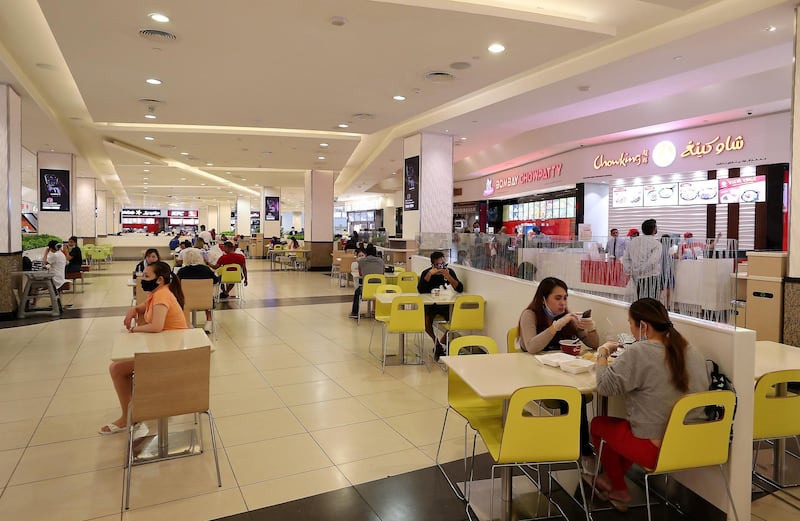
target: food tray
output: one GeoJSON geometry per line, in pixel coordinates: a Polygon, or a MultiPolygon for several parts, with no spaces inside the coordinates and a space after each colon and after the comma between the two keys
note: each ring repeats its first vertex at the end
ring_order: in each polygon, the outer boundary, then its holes
{"type": "Polygon", "coordinates": [[[572,360],[561,362],[560,365],[561,370],[573,374],[577,374],[587,372],[594,366],[594,362],[587,360],[579,358],[573,358],[572,360]]]}
{"type": "Polygon", "coordinates": [[[558,367],[563,362],[571,361],[576,359],[575,356],[567,354],[560,352],[555,352],[551,353],[534,356],[536,360],[543,365],[546,365],[554,367],[558,367]]]}

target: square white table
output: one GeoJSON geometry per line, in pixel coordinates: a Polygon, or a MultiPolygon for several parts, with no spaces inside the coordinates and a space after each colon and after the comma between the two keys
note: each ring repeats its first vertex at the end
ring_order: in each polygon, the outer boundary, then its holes
{"type": "MultiPolygon", "coordinates": [[[[571,374],[554,367],[546,366],[536,360],[536,356],[528,353],[501,353],[484,356],[446,356],[439,359],[454,372],[481,397],[485,399],[504,399],[506,408],[511,395],[518,389],[535,385],[563,385],[575,387],[582,393],[590,393],[596,391],[596,378],[594,370],[578,374],[571,374]]],[[[511,468],[501,468],[501,494],[504,510],[503,519],[510,519],[512,506],[512,477],[511,468]]]]}
{"type": "MultiPolygon", "coordinates": [[[[153,353],[208,347],[214,352],[214,345],[209,337],[202,329],[194,328],[165,331],[157,333],[120,333],[114,337],[112,348],[112,361],[134,360],[136,353],[153,353]]],[[[194,430],[177,432],[170,434],[168,427],[168,418],[159,418],[158,423],[158,433],[154,436],[148,436],[136,441],[136,464],[200,453],[195,450],[196,445],[195,441],[194,430]]]]}

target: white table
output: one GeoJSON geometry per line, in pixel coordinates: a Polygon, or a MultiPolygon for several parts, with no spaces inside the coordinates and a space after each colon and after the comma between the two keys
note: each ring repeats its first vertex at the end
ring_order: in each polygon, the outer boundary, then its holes
{"type": "MultiPolygon", "coordinates": [[[[154,353],[198,348],[208,346],[214,352],[214,346],[209,336],[201,329],[192,328],[188,329],[164,331],[157,333],[120,333],[114,337],[112,347],[112,361],[134,360],[136,353],[154,353]]],[[[158,460],[184,456],[195,453],[195,445],[194,430],[170,433],[168,427],[168,418],[159,418],[158,423],[158,433],[154,436],[148,436],[142,441],[137,442],[135,460],[136,464],[158,460]]]]}
{"type": "MultiPolygon", "coordinates": [[[[571,374],[554,367],[546,366],[538,362],[533,355],[526,353],[500,353],[486,356],[446,356],[439,359],[453,371],[483,399],[504,399],[506,408],[511,395],[518,389],[534,385],[562,385],[575,387],[582,393],[590,393],[596,391],[596,378],[594,369],[580,374],[571,374]]],[[[510,468],[504,466],[501,470],[501,496],[503,501],[504,515],[503,519],[510,519],[512,503],[512,474],[510,468]]]]}
{"type": "Polygon", "coordinates": [[[26,282],[21,297],[17,314],[17,318],[24,319],[30,313],[38,313],[45,312],[55,317],[60,317],[62,311],[62,307],[59,295],[53,281],[54,273],[46,270],[38,271],[18,271],[11,273],[14,275],[22,275],[26,277],[26,282]],[[32,298],[30,294],[33,288],[43,288],[47,290],[51,302],[51,306],[46,308],[30,308],[26,310],[29,300],[32,298]]]}
{"type": "MultiPolygon", "coordinates": [[[[800,369],[800,348],[772,341],[756,341],[754,372],[756,380],[765,374],[770,372],[789,369],[800,369]]],[[[774,442],[772,468],[773,466],[772,480],[775,484],[786,487],[796,485],[800,480],[800,476],[786,474],[791,474],[785,464],[786,439],[779,439],[774,442]]],[[[786,384],[776,386],[776,396],[785,396],[787,392],[786,384]]]]}

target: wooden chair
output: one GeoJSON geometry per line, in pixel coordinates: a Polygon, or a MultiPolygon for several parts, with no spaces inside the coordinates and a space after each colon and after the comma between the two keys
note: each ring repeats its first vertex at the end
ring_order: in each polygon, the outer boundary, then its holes
{"type": "Polygon", "coordinates": [[[212,279],[185,279],[181,281],[181,286],[184,296],[184,306],[183,308],[187,323],[190,324],[190,313],[192,327],[197,327],[196,314],[197,311],[210,311],[211,315],[212,329],[215,341],[217,337],[217,325],[214,316],[214,311],[215,307],[214,296],[215,291],[212,279]]]}
{"type": "MultiPolygon", "coordinates": [[[[208,414],[219,488],[221,485],[221,477],[217,452],[214,420],[209,408],[210,396],[210,346],[200,348],[152,353],[137,353],[134,359],[135,373],[133,378],[132,395],[128,411],[128,439],[124,486],[125,490],[125,509],[129,509],[131,480],[133,461],[134,424],[144,421],[195,413],[203,413],[208,414]]],[[[202,452],[202,426],[199,424],[201,448],[202,452]]],[[[186,479],[197,479],[196,475],[186,479]]]]}

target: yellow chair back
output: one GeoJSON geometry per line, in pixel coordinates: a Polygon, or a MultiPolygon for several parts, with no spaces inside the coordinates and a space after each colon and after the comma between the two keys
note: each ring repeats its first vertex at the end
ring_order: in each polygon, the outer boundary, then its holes
{"type": "Polygon", "coordinates": [[[800,382],[800,370],[792,369],[772,372],[762,375],[755,384],[754,399],[754,439],[766,439],[800,435],[800,395],[793,393],[783,396],[776,396],[774,385],[792,382],[800,382]]]}
{"type": "Polygon", "coordinates": [[[394,266],[394,273],[402,273],[406,272],[406,269],[404,267],[398,266],[394,266]]]}
{"type": "Polygon", "coordinates": [[[656,467],[651,473],[663,473],[706,466],[723,464],[728,461],[729,447],[729,440],[733,418],[735,396],[734,392],[718,390],[688,394],[680,398],[672,408],[663,439],[656,467]],[[710,405],[724,407],[723,418],[713,421],[705,421],[704,417],[696,421],[690,417],[686,422],[688,413],[699,408],[698,414],[703,415],[702,409],[710,405]]]}
{"type": "Polygon", "coordinates": [[[518,326],[510,328],[507,332],[506,338],[507,344],[507,353],[514,353],[523,352],[520,348],[517,343],[517,339],[519,334],[519,330],[518,326]]]}
{"type": "Polygon", "coordinates": [[[420,296],[406,296],[395,297],[391,303],[390,318],[387,327],[388,333],[421,333],[425,331],[424,303],[420,296]]]}
{"type": "Polygon", "coordinates": [[[386,285],[386,280],[384,275],[376,274],[370,274],[363,277],[363,281],[362,300],[370,300],[374,299],[377,288],[381,285],[386,285]]]}
{"type": "Polygon", "coordinates": [[[568,386],[535,386],[516,390],[511,397],[501,439],[498,444],[485,440],[492,455],[498,464],[521,462],[552,461],[577,461],[580,454],[580,420],[582,403],[580,393],[576,388],[568,386]],[[561,400],[567,403],[568,409],[565,414],[553,416],[548,415],[538,416],[531,415],[525,408],[530,402],[543,400],[561,400]]]}
{"type": "MultiPolygon", "coordinates": [[[[386,317],[390,316],[391,310],[391,303],[384,304],[376,300],[375,307],[375,317],[386,317]]],[[[376,294],[395,293],[402,293],[402,289],[397,285],[386,284],[382,284],[377,287],[375,292],[376,294]]]]}
{"type": "Polygon", "coordinates": [[[485,302],[484,298],[478,295],[459,295],[455,302],[450,325],[450,330],[474,330],[476,331],[484,329],[484,320],[485,302]]]}
{"type": "Polygon", "coordinates": [[[403,271],[398,278],[398,285],[403,289],[403,293],[418,293],[417,287],[419,277],[417,273],[413,272],[403,271]]]}
{"type": "Polygon", "coordinates": [[[229,264],[218,267],[217,272],[221,278],[221,283],[230,284],[239,283],[243,281],[242,273],[242,269],[240,265],[236,264],[229,264]]]}

